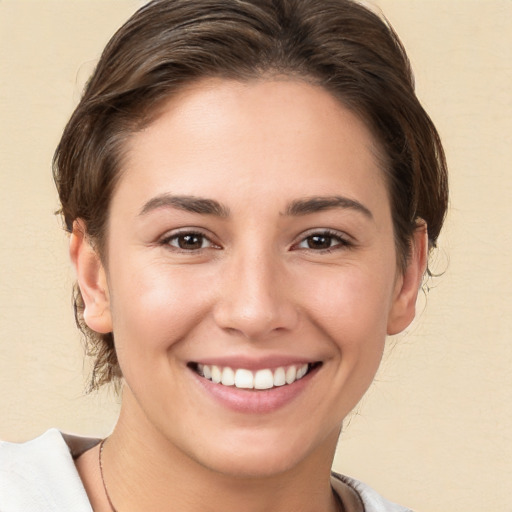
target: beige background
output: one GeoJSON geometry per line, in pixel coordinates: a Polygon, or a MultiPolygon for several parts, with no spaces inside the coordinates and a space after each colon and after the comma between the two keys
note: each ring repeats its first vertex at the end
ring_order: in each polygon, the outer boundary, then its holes
{"type": "MultiPolygon", "coordinates": [[[[421,315],[406,335],[392,341],[378,379],[345,430],[334,467],[370,483],[388,497],[423,512],[511,512],[510,483],[512,476],[512,205],[512,0],[376,0],[402,37],[415,69],[419,95],[439,128],[446,147],[451,174],[451,210],[434,267],[446,273],[432,283],[434,287],[420,305],[421,315]]],[[[54,425],[66,431],[99,436],[107,434],[115,421],[118,400],[110,393],[83,397],[86,369],[71,313],[70,290],[72,275],[67,259],[66,238],[52,213],[58,205],[50,173],[50,161],[60,133],[101,50],[111,33],[142,2],[131,0],[0,0],[0,439],[26,440],[54,425]]]]}

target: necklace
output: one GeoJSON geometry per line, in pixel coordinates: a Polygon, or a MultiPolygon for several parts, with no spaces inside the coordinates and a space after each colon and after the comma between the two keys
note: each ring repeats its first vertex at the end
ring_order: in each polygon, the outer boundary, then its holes
{"type": "Polygon", "coordinates": [[[102,454],[103,452],[104,444],[107,438],[106,438],[101,441],[99,449],[99,466],[101,478],[105,494],[110,507],[112,511],[113,512],[117,512],[117,511],[112,502],[108,492],[103,473],[102,454]]]}
{"type": "MultiPolygon", "coordinates": [[[[103,452],[104,445],[107,439],[107,437],[100,442],[99,453],[99,466],[101,478],[106,498],[112,511],[113,512],[118,512],[114,506],[110,497],[104,477],[103,470],[102,456],[103,452]]],[[[339,508],[340,512],[344,512],[345,510],[342,500],[336,492],[334,492],[335,499],[339,508]]]]}

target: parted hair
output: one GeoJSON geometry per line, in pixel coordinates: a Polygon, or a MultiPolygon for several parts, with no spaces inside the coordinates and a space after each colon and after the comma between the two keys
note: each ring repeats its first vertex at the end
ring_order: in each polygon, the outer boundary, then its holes
{"type": "MultiPolygon", "coordinates": [[[[395,32],[384,18],[353,0],[154,0],[139,9],[114,35],[105,48],[79,103],[66,126],[54,156],[53,167],[65,228],[71,232],[75,219],[82,219],[89,238],[104,260],[106,230],[110,201],[122,168],[122,158],[127,139],[154,119],[161,104],[182,88],[203,78],[216,77],[244,81],[278,74],[305,80],[324,88],[365,122],[373,134],[382,154],[382,166],[389,194],[399,265],[404,269],[409,254],[411,239],[419,218],[427,222],[430,247],[435,247],[447,209],[448,191],[445,156],[436,128],[416,97],[413,77],[405,51],[395,32]]],[[[114,333],[99,334],[88,328],[83,317],[84,304],[79,287],[74,285],[75,321],[85,336],[89,354],[94,358],[90,389],[121,378],[121,373],[115,352],[114,333]]]]}

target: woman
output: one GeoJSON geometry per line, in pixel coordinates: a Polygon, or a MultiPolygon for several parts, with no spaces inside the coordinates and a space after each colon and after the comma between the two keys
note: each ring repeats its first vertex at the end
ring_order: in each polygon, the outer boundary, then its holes
{"type": "Polygon", "coordinates": [[[54,157],[55,178],[70,239],[70,254],[77,273],[76,317],[95,355],[93,388],[112,382],[122,384],[122,414],[107,440],[86,440],[51,431],[22,446],[4,444],[0,449],[0,510],[37,510],[129,511],[134,510],[364,511],[371,512],[408,510],[386,501],[364,483],[329,473],[342,423],[370,385],[380,362],[386,335],[401,332],[414,318],[416,297],[443,222],[447,200],[446,169],[438,134],[415,96],[410,69],[403,48],[391,28],[369,10],[349,0],[155,0],[138,11],[110,40],[79,104],[65,130],[54,157]]]}

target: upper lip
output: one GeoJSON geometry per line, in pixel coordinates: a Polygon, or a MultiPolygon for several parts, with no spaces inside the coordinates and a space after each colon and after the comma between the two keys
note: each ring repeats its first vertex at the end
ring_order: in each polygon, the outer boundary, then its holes
{"type": "Polygon", "coordinates": [[[262,369],[274,369],[280,367],[286,367],[294,365],[301,366],[305,364],[320,362],[320,360],[313,358],[309,358],[285,355],[277,355],[259,358],[239,356],[214,357],[194,360],[188,363],[191,364],[214,365],[220,367],[229,367],[233,369],[246,369],[252,371],[262,369]]]}

